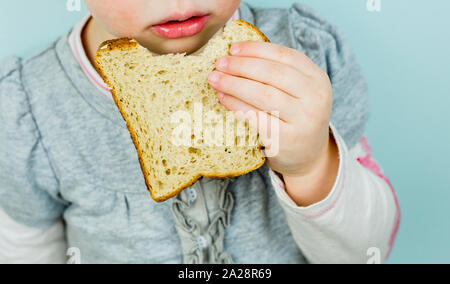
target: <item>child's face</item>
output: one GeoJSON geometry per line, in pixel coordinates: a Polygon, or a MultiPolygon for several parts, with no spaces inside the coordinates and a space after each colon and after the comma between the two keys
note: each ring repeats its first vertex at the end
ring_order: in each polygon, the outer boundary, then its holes
{"type": "Polygon", "coordinates": [[[202,47],[231,17],[240,4],[241,0],[85,0],[86,4],[96,21],[109,33],[117,37],[129,37],[134,38],[141,44],[157,54],[185,52],[191,53],[202,47]],[[174,25],[164,25],[155,27],[155,25],[166,23],[170,21],[185,21],[174,25]],[[194,16],[196,17],[189,20],[185,19],[194,16]]]}

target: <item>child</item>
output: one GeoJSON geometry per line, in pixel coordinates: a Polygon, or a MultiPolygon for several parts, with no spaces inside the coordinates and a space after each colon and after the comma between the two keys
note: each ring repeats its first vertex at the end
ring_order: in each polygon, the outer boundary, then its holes
{"type": "Polygon", "coordinates": [[[383,262],[390,253],[399,224],[400,212],[394,191],[371,156],[369,144],[362,135],[368,116],[368,106],[366,82],[351,52],[336,28],[306,7],[296,4],[288,9],[258,9],[236,0],[164,0],[85,0],[91,14],[48,48],[28,59],[8,58],[0,66],[0,262],[65,262],[66,247],[74,248],[83,263],[366,263],[373,254],[383,262]],[[115,106],[108,89],[93,67],[95,52],[102,41],[118,37],[132,37],[155,54],[179,52],[195,53],[232,18],[253,22],[273,43],[238,43],[231,48],[231,56],[220,59],[209,79],[210,85],[219,91],[219,101],[231,111],[279,111],[280,138],[279,153],[258,170],[232,179],[202,179],[173,199],[161,204],[152,201],[146,188],[135,150],[124,122],[115,106]]]}

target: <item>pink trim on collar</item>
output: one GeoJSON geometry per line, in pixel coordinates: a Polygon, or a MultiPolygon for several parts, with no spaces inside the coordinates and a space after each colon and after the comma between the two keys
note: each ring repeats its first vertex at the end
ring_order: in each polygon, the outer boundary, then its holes
{"type": "Polygon", "coordinates": [[[80,65],[81,68],[91,82],[103,93],[107,96],[111,98],[110,89],[106,84],[98,73],[92,65],[87,56],[81,40],[81,34],[83,29],[91,17],[92,16],[88,14],[79,22],[75,25],[69,37],[69,44],[76,59],[80,65]]]}

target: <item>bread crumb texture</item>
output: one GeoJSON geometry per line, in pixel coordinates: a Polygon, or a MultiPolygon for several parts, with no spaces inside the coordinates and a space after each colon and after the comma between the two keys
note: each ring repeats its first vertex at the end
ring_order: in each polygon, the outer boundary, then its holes
{"type": "Polygon", "coordinates": [[[200,55],[173,54],[154,56],[145,48],[132,39],[122,39],[107,41],[100,46],[96,58],[96,68],[110,88],[115,102],[127,124],[128,129],[137,151],[139,160],[147,186],[154,201],[161,202],[175,196],[202,177],[219,178],[234,177],[245,174],[258,168],[264,164],[265,158],[261,152],[261,146],[258,132],[229,111],[219,102],[216,91],[209,86],[208,76],[214,70],[217,59],[227,55],[232,44],[244,41],[269,41],[255,26],[243,21],[233,21],[230,25],[226,26],[223,31],[210,40],[200,55]],[[196,124],[195,116],[199,109],[202,116],[199,131],[193,129],[196,124]],[[216,129],[221,130],[223,135],[215,133],[216,129]],[[206,114],[211,115],[209,120],[204,118],[206,114]],[[175,143],[177,137],[182,139],[175,143]]]}

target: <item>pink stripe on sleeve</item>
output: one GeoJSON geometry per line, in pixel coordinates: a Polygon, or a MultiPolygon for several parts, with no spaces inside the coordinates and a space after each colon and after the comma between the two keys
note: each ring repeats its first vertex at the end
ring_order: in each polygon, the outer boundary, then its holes
{"type": "Polygon", "coordinates": [[[371,152],[371,148],[366,137],[361,137],[360,144],[365,155],[365,156],[357,158],[357,161],[364,167],[372,172],[386,182],[390,188],[394,198],[396,207],[396,213],[394,225],[391,236],[389,242],[389,250],[386,258],[388,258],[392,251],[399,228],[400,224],[401,216],[401,211],[399,202],[395,191],[391,183],[387,177],[383,173],[381,168],[378,164],[373,158],[371,152]]]}

